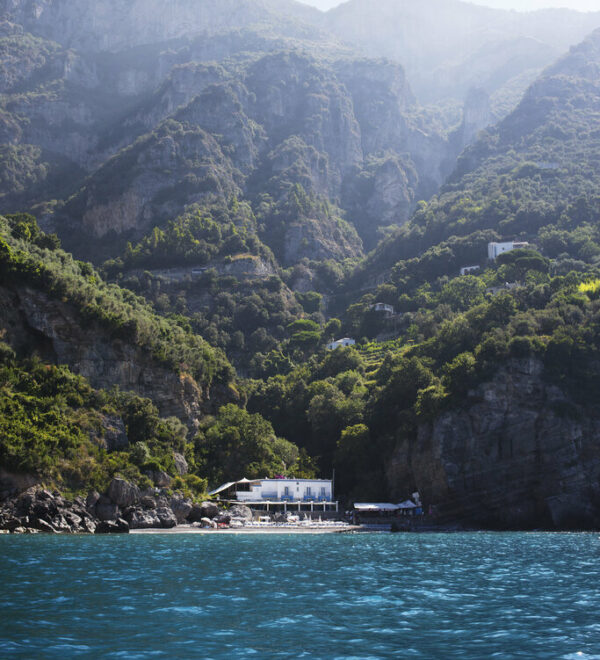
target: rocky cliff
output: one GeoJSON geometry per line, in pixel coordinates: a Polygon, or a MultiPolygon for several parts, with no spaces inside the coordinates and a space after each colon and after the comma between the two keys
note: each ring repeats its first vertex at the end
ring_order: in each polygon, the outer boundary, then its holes
{"type": "Polygon", "coordinates": [[[202,416],[215,412],[218,408],[231,400],[231,393],[218,386],[212,388],[202,387],[189,375],[177,372],[162,363],[141,346],[113,335],[96,322],[84,321],[79,311],[67,301],[60,302],[44,293],[24,286],[7,288],[0,285],[0,330],[3,334],[3,339],[15,348],[19,355],[37,355],[46,362],[67,365],[72,371],[85,377],[93,387],[100,389],[118,388],[136,393],[152,400],[163,417],[175,416],[193,428],[202,416]]]}
{"type": "Polygon", "coordinates": [[[421,426],[417,438],[400,442],[388,467],[388,479],[395,495],[408,491],[407,485],[418,490],[426,503],[435,505],[441,519],[487,527],[519,529],[545,528],[572,529],[597,526],[600,520],[600,416],[597,409],[585,409],[579,406],[561,389],[545,380],[542,363],[534,359],[511,361],[498,371],[494,378],[471,391],[462,403],[439,417],[434,423],[421,426]]]}

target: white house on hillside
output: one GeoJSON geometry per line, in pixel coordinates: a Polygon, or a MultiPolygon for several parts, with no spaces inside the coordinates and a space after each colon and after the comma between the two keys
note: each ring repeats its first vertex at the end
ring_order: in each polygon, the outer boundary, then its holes
{"type": "Polygon", "coordinates": [[[501,254],[512,251],[512,250],[521,248],[525,248],[529,246],[529,242],[517,242],[512,241],[508,242],[492,242],[488,244],[488,257],[490,260],[494,260],[501,254]]]}
{"type": "Polygon", "coordinates": [[[238,502],[243,503],[252,508],[265,508],[269,510],[281,509],[287,511],[288,507],[292,510],[316,510],[338,510],[338,503],[333,500],[333,485],[332,480],[322,479],[265,478],[252,480],[244,479],[234,482],[229,482],[220,486],[208,494],[212,496],[218,495],[219,499],[232,503],[238,502]]]}
{"type": "Polygon", "coordinates": [[[385,303],[379,302],[373,305],[371,309],[377,312],[381,312],[387,315],[394,315],[394,306],[385,303]]]}
{"type": "Polygon", "coordinates": [[[341,347],[345,347],[354,346],[356,343],[354,339],[348,338],[343,338],[332,342],[327,345],[327,350],[334,350],[341,347]]]}
{"type": "Polygon", "coordinates": [[[471,273],[476,272],[480,270],[480,266],[478,265],[475,265],[471,266],[466,266],[461,268],[460,271],[460,275],[462,276],[467,275],[471,273]]]}

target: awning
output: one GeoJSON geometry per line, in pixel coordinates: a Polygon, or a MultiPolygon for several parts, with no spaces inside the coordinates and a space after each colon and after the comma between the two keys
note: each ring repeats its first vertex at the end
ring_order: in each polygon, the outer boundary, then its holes
{"type": "Polygon", "coordinates": [[[220,486],[216,489],[208,493],[209,496],[215,495],[225,490],[226,490],[237,483],[238,482],[229,482],[220,486]]]}
{"type": "Polygon", "coordinates": [[[388,512],[395,511],[399,508],[398,505],[390,503],[354,503],[354,509],[360,512],[388,512]]]}
{"type": "Polygon", "coordinates": [[[407,500],[397,505],[398,510],[399,509],[412,509],[417,508],[419,507],[415,503],[410,500],[407,500]]]}
{"type": "Polygon", "coordinates": [[[226,483],[220,486],[216,489],[208,493],[209,496],[215,495],[228,489],[232,486],[239,484],[260,484],[262,480],[249,480],[245,478],[237,481],[231,482],[226,483]]]}

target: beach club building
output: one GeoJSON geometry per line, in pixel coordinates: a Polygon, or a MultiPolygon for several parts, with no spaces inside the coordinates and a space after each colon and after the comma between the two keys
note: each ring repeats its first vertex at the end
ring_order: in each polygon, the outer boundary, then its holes
{"type": "Polygon", "coordinates": [[[267,478],[250,480],[245,478],[238,481],[225,483],[208,494],[212,496],[218,496],[219,500],[232,504],[242,503],[253,509],[271,511],[333,511],[338,512],[338,502],[333,499],[333,480],[317,479],[267,478]]]}

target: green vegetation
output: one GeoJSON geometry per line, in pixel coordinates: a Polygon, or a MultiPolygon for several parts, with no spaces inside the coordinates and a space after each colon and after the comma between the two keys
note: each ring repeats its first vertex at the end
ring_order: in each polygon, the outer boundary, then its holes
{"type": "Polygon", "coordinates": [[[82,324],[96,322],[114,337],[127,341],[146,350],[152,358],[179,372],[191,374],[201,385],[226,384],[233,379],[233,370],[222,353],[210,346],[187,328],[174,321],[156,316],[146,301],[115,285],[106,284],[92,266],[75,260],[68,254],[57,248],[54,240],[42,234],[31,216],[18,215],[0,219],[0,273],[5,284],[16,286],[26,285],[39,289],[55,300],[67,300],[78,314],[82,324]]]}

